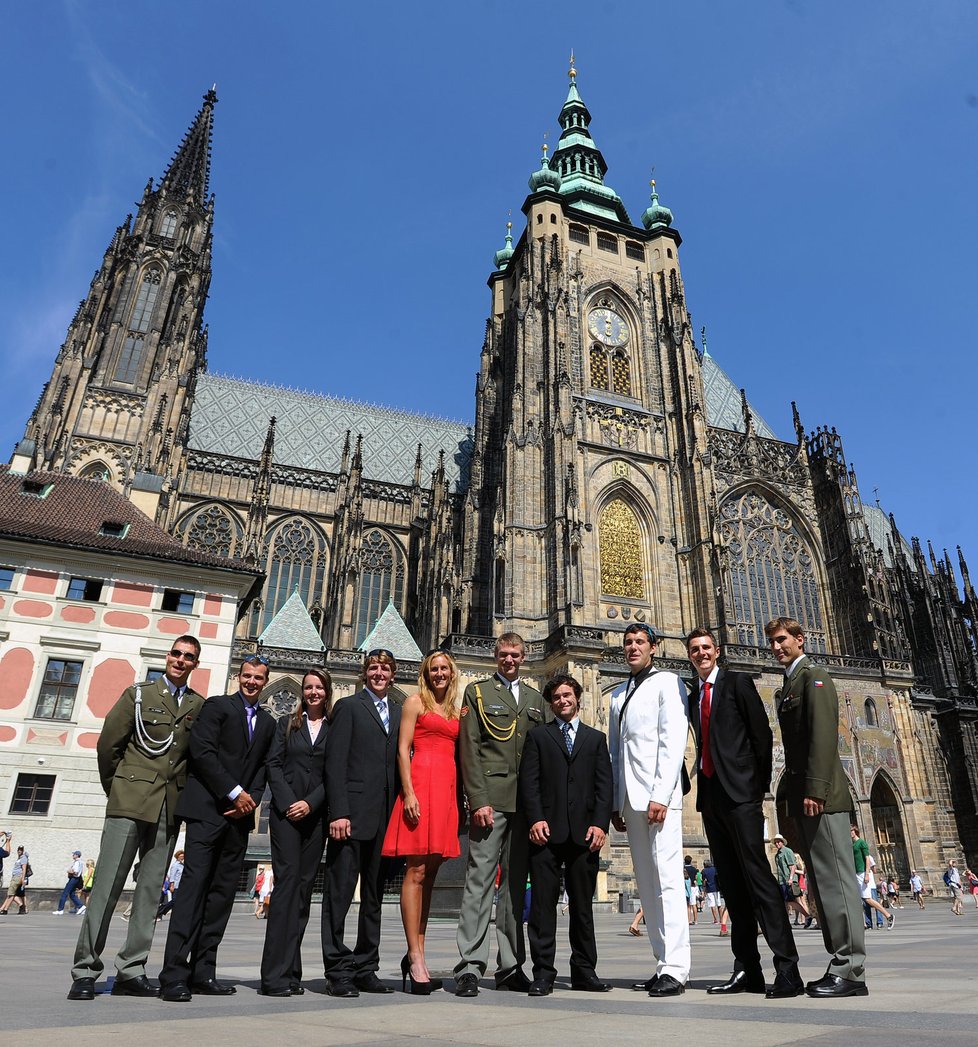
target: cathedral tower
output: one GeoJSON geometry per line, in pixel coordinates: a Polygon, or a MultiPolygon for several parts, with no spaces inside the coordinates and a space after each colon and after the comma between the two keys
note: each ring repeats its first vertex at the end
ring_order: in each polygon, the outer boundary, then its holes
{"type": "Polygon", "coordinates": [[[604,182],[607,166],[589,131],[591,116],[579,92],[572,58],[568,95],[559,116],[561,134],[552,158],[544,154],[523,206],[527,226],[514,249],[510,232],[488,283],[493,296],[478,380],[474,453],[464,521],[462,629],[488,636],[512,627],[527,637],[540,639],[568,626],[619,627],[630,618],[648,621],[676,637],[694,620],[713,620],[706,466],[706,430],[699,357],[692,339],[677,256],[681,239],[654,189],[641,226],[633,225],[618,194],[604,182]]]}
{"type": "Polygon", "coordinates": [[[147,183],[134,222],[131,215],[117,229],[94,276],[87,296],[80,304],[58,354],[52,375],[44,388],[12,460],[11,466],[105,477],[151,516],[162,520],[186,440],[196,375],[206,364],[206,334],[201,322],[211,276],[213,198],[209,193],[210,156],[215,90],[206,93],[202,106],[158,184],[147,183]]]}

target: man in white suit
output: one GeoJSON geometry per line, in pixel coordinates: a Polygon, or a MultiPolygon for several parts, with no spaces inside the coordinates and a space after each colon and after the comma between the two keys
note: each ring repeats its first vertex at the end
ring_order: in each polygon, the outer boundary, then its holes
{"type": "Polygon", "coordinates": [[[618,831],[627,831],[630,850],[656,968],[647,982],[634,983],[633,988],[647,991],[652,998],[682,995],[690,971],[690,949],[682,855],[682,802],[689,785],[683,762],[688,730],[685,686],[676,674],[655,671],[652,664],[657,642],[656,634],[646,623],[633,623],[625,630],[623,643],[630,674],[628,682],[614,691],[611,700],[609,745],[613,767],[614,795],[613,824],[618,831]]]}

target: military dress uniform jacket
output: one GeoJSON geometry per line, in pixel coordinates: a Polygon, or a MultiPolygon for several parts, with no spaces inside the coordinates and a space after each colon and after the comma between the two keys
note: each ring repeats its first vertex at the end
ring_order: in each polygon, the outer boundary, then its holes
{"type": "Polygon", "coordinates": [[[798,663],[784,687],[775,694],[775,701],[786,761],[788,814],[796,817],[803,815],[803,799],[808,796],[825,801],[825,814],[849,812],[851,800],[839,754],[839,701],[833,680],[826,669],[815,664],[805,657],[798,663]]]}
{"type": "Polygon", "coordinates": [[[102,786],[108,798],[106,815],[156,823],[165,802],[170,830],[175,832],[177,800],[187,780],[187,765],[191,730],[205,699],[188,687],[184,691],[179,708],[164,679],[160,677],[154,681],[137,684],[127,689],[106,716],[97,744],[97,761],[102,786]],[[173,742],[166,751],[154,756],[139,744],[136,723],[136,688],[140,691],[142,724],[151,743],[162,743],[172,732],[173,742]]]}
{"type": "Polygon", "coordinates": [[[519,703],[518,708],[509,688],[504,685],[498,676],[470,683],[465,691],[462,704],[459,738],[459,753],[463,783],[470,812],[486,806],[502,812],[511,813],[517,811],[518,772],[526,735],[532,728],[550,720],[551,714],[539,691],[523,680],[519,681],[519,703]]]}

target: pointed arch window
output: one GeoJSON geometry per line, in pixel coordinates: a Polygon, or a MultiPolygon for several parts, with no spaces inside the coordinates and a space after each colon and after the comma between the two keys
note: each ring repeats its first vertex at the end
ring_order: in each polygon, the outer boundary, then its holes
{"type": "Polygon", "coordinates": [[[728,556],[730,613],[727,622],[740,644],[765,646],[764,625],[773,618],[781,616],[796,618],[804,628],[807,651],[826,651],[826,636],[814,553],[796,523],[788,513],[769,502],[755,490],[725,501],[720,510],[721,540],[728,556]]]}
{"type": "Polygon", "coordinates": [[[598,524],[602,594],[645,600],[647,592],[642,551],[642,534],[638,519],[632,508],[622,498],[616,498],[607,505],[601,513],[598,524]]]}
{"type": "Polygon", "coordinates": [[[374,528],[364,535],[359,558],[359,583],[354,620],[355,624],[354,647],[361,643],[389,603],[393,602],[398,611],[403,611],[403,601],[405,572],[404,557],[401,549],[380,530],[374,528]]]}
{"type": "Polygon", "coordinates": [[[173,238],[176,230],[177,222],[177,215],[175,211],[168,211],[165,215],[161,223],[160,230],[160,235],[167,238],[173,238]]]}
{"type": "Polygon", "coordinates": [[[266,558],[267,581],[261,616],[255,631],[260,632],[266,627],[293,592],[297,591],[307,607],[322,596],[327,543],[317,528],[302,518],[292,517],[272,531],[266,544],[266,558]]]}
{"type": "Polygon", "coordinates": [[[139,377],[145,348],[144,335],[149,329],[161,285],[162,273],[157,269],[149,269],[144,275],[129,322],[127,334],[115,370],[114,381],[125,384],[135,384],[139,377]]]}
{"type": "Polygon", "coordinates": [[[243,535],[243,526],[218,504],[211,504],[194,513],[189,514],[176,525],[175,534],[188,548],[223,556],[233,556],[243,535]]]}
{"type": "Polygon", "coordinates": [[[136,300],[129,325],[129,330],[145,334],[149,329],[160,288],[162,275],[159,269],[149,269],[144,276],[136,300]]]}

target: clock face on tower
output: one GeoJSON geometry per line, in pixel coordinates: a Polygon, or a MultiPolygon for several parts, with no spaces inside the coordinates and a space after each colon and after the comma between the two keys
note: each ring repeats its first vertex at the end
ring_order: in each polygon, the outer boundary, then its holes
{"type": "Polygon", "coordinates": [[[622,346],[629,338],[627,322],[615,312],[607,308],[598,308],[591,311],[588,316],[588,330],[592,337],[606,345],[613,346],[622,346]]]}

